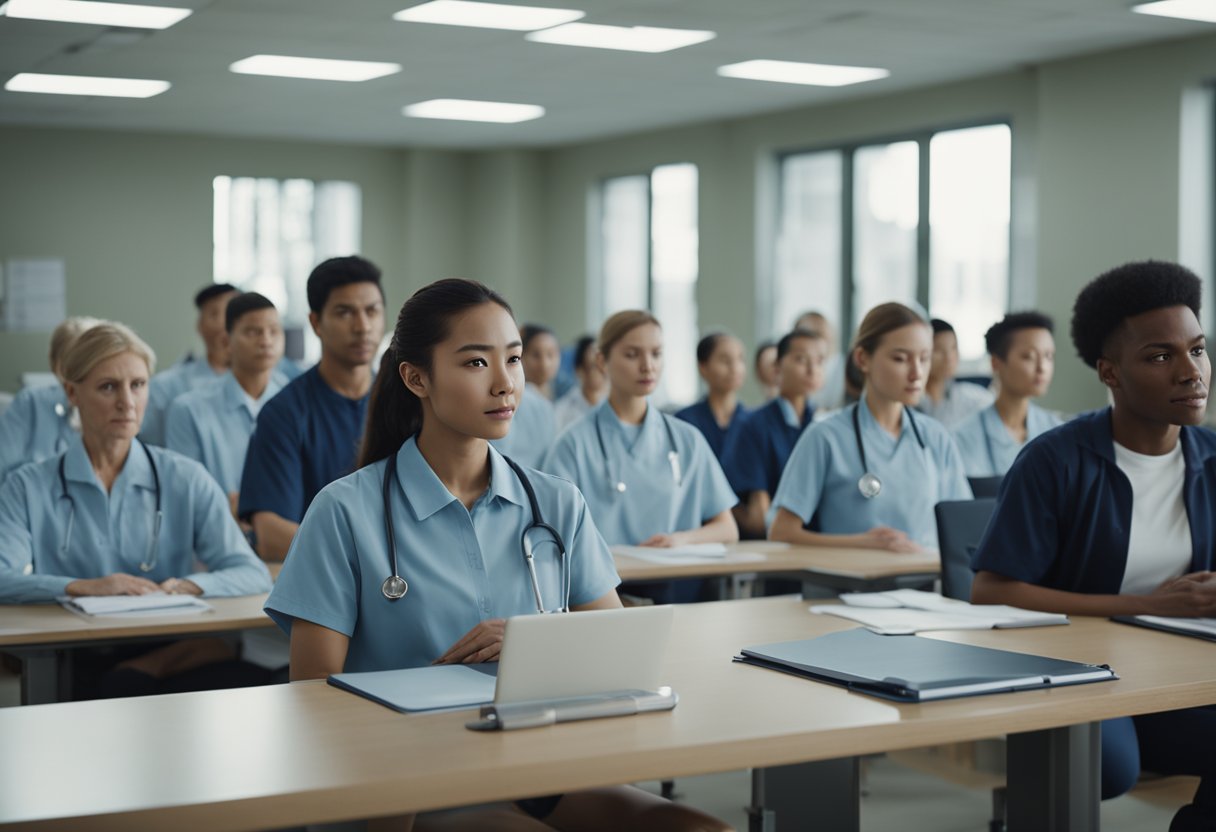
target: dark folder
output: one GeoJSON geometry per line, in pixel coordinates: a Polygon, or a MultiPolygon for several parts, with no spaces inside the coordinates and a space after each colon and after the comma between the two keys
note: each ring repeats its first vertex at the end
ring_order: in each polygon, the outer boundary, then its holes
{"type": "Polygon", "coordinates": [[[905,702],[913,702],[1104,681],[1118,678],[1110,668],[914,636],[884,636],[859,628],[804,640],[763,645],[744,649],[735,661],[839,685],[858,692],[905,702]]]}
{"type": "Polygon", "coordinates": [[[1216,641],[1216,626],[1211,619],[1184,619],[1150,616],[1116,616],[1111,619],[1117,622],[1210,641],[1216,641]]]}

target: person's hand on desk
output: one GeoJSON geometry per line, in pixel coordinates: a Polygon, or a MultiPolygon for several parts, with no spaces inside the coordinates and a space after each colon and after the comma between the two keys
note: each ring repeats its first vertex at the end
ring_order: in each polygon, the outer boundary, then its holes
{"type": "Polygon", "coordinates": [[[1154,607],[1154,614],[1175,617],[1216,617],[1216,573],[1204,571],[1188,574],[1166,581],[1149,595],[1148,599],[1154,607]]]}
{"type": "Polygon", "coordinates": [[[480,663],[497,660],[501,651],[505,628],[505,618],[483,620],[457,642],[442,656],[432,664],[480,663]]]}
{"type": "Polygon", "coordinates": [[[101,596],[124,595],[140,595],[163,591],[162,587],[148,579],[123,573],[115,573],[104,577],[92,579],[79,579],[67,584],[66,591],[69,596],[101,596]]]}
{"type": "Polygon", "coordinates": [[[885,550],[900,553],[917,553],[922,551],[921,547],[908,537],[906,533],[901,530],[880,526],[856,536],[860,548],[868,548],[885,550]]]}
{"type": "Polygon", "coordinates": [[[683,532],[675,532],[673,533],[662,533],[656,534],[638,544],[645,547],[666,548],[671,548],[684,545],[690,543],[687,533],[683,532]]]}
{"type": "Polygon", "coordinates": [[[169,594],[186,594],[198,596],[203,594],[202,589],[196,584],[188,579],[168,578],[159,585],[161,590],[169,594]]]}

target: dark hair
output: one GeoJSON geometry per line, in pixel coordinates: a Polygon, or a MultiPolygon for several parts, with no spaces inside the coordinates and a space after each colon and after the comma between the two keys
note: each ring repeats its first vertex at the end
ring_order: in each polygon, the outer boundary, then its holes
{"type": "Polygon", "coordinates": [[[584,335],[578,339],[574,348],[573,356],[575,369],[581,368],[584,365],[588,352],[594,348],[596,343],[596,337],[589,335],[584,335]]]}
{"type": "Polygon", "coordinates": [[[375,284],[383,296],[380,269],[368,260],[356,255],[328,259],[314,267],[307,280],[307,297],[310,310],[320,315],[333,290],[347,285],[366,282],[375,284]]]}
{"type": "Polygon", "coordinates": [[[701,338],[696,347],[696,359],[698,364],[702,365],[709,361],[720,340],[724,338],[729,337],[728,333],[719,331],[708,334],[701,338]]]}
{"type": "Polygon", "coordinates": [[[247,292],[238,295],[228,303],[225,313],[225,327],[227,332],[231,333],[240,317],[248,313],[265,309],[276,309],[274,303],[261,294],[254,292],[247,292]]]}
{"type": "Polygon", "coordinates": [[[758,366],[761,357],[766,350],[777,346],[775,341],[770,340],[765,340],[758,344],[755,350],[753,358],[753,368],[758,366]]]}
{"type": "Polygon", "coordinates": [[[214,283],[206,286],[197,292],[194,298],[194,304],[197,309],[201,310],[204,305],[213,299],[226,294],[240,291],[238,288],[228,283],[214,283]]]}
{"type": "Polygon", "coordinates": [[[845,361],[845,366],[844,370],[846,382],[854,388],[860,390],[864,388],[866,383],[866,378],[864,374],[856,363],[853,352],[851,350],[845,361]]]}
{"type": "Polygon", "coordinates": [[[955,334],[955,330],[953,326],[944,320],[936,318],[931,318],[929,323],[935,336],[942,333],[950,333],[955,334]]]}
{"type": "Polygon", "coordinates": [[[803,328],[797,328],[781,337],[777,344],[777,357],[778,363],[790,352],[793,342],[798,339],[826,340],[823,334],[817,331],[803,328]]]}
{"type": "Polygon", "coordinates": [[[394,454],[406,440],[422,428],[422,403],[405,385],[398,372],[399,365],[404,362],[429,370],[434,347],[448,336],[450,322],[454,316],[485,303],[496,303],[512,315],[510,305],[497,293],[477,281],[451,278],[437,281],[416,291],[404,304],[399,314],[389,346],[385,352],[369,398],[366,425],[356,467],[364,467],[394,454]]]}
{"type": "Polygon", "coordinates": [[[1074,305],[1071,327],[1071,336],[1079,355],[1086,364],[1095,369],[1109,338],[1127,318],[1162,308],[1183,305],[1188,307],[1199,317],[1202,289],[1200,279],[1191,271],[1175,263],[1149,260],[1127,263],[1106,272],[1094,279],[1081,290],[1074,305]]]}
{"type": "Polygon", "coordinates": [[[985,335],[985,343],[988,354],[1004,360],[1007,356],[1014,333],[1026,329],[1045,329],[1050,333],[1054,333],[1054,322],[1051,317],[1036,311],[1023,311],[1025,312],[1009,313],[1000,321],[988,329],[985,335]]]}
{"type": "Polygon", "coordinates": [[[544,325],[532,323],[527,323],[520,327],[522,349],[526,351],[532,340],[541,335],[548,335],[552,336],[556,339],[556,335],[553,329],[544,325]]]}

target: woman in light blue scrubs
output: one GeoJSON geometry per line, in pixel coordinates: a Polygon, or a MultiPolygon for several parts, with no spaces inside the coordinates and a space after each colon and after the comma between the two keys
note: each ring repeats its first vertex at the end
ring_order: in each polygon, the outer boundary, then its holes
{"type": "Polygon", "coordinates": [[[50,366],[59,383],[44,386],[28,387],[20,391],[0,418],[0,483],[12,471],[29,462],[36,462],[62,454],[72,439],[78,435],[77,419],[63,389],[62,358],[70,344],[82,333],[99,321],[93,317],[70,317],[61,322],[53,331],[50,344],[50,366]]]}
{"type": "MultiPolygon", "coordinates": [[[[49,602],[60,596],[139,595],[156,592],[183,593],[209,597],[261,593],[271,588],[268,570],[250,549],[229,510],[227,498],[207,472],[192,460],[136,441],[147,399],[147,385],[154,361],[150,348],[124,325],[99,322],[75,340],[63,356],[66,395],[80,413],[82,433],[62,455],[14,471],[0,490],[0,603],[49,602]]],[[[149,651],[145,645],[119,667],[126,679],[120,684],[110,672],[97,681],[96,694],[154,692],[247,684],[238,662],[219,670],[214,685],[190,670],[218,671],[210,664],[234,659],[230,646],[216,639],[172,643],[149,651]]]]}
{"type": "MultiPolygon", "coordinates": [[[[512,465],[486,441],[506,436],[524,385],[519,331],[504,299],[479,283],[452,278],[420,289],[403,307],[371,395],[359,470],[330,484],[311,502],[265,610],[291,637],[291,678],[325,678],[328,674],[498,660],[506,617],[539,612],[520,537],[538,519],[550,524],[566,543],[570,571],[567,597],[555,549],[540,528],[528,532],[537,554],[538,584],[545,610],[619,608],[618,579],[610,554],[579,491],[570,482],[512,465]],[[533,487],[541,517],[533,517],[524,483],[533,487]],[[397,569],[392,567],[386,520],[394,533],[397,569]]],[[[715,820],[628,786],[519,801],[516,805],[417,816],[413,829],[722,829],[715,820]]]]}
{"type": "Polygon", "coordinates": [[[676,417],[688,422],[701,431],[717,459],[721,462],[724,449],[737,432],[748,411],[738,399],[738,392],[746,380],[746,361],[743,344],[734,336],[723,333],[713,333],[701,339],[696,348],[698,370],[707,387],[707,394],[705,398],[677,412],[676,417]]]}
{"type": "Polygon", "coordinates": [[[972,498],[956,446],[945,428],[933,419],[912,414],[912,407],[923,393],[933,347],[930,325],[916,312],[902,304],[886,303],[872,309],[863,319],[854,341],[853,359],[866,379],[861,401],[808,428],[794,448],[773,501],[776,513],[769,530],[770,539],[808,545],[839,546],[907,552],[938,548],[934,507],[940,501],[972,498]]]}

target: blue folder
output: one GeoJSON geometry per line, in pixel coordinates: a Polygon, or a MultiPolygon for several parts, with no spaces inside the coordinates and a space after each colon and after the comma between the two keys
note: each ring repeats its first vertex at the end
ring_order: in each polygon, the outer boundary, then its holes
{"type": "Polygon", "coordinates": [[[381,671],[334,674],[328,677],[329,684],[359,695],[400,712],[411,712],[466,708],[487,704],[494,699],[498,663],[462,665],[441,665],[381,671]]]}

